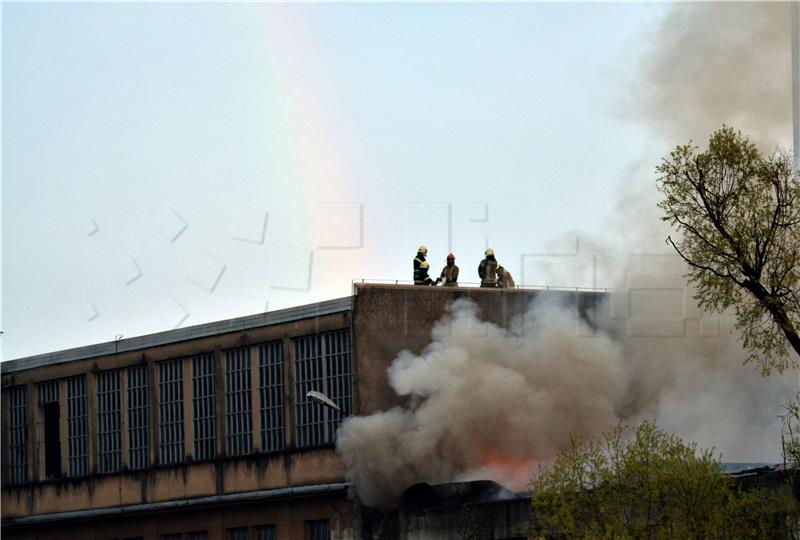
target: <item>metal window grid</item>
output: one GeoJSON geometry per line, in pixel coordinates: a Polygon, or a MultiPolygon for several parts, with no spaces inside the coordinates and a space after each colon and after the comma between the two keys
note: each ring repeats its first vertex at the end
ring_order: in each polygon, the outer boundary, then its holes
{"type": "Polygon", "coordinates": [[[182,540],[182,533],[172,533],[168,534],[162,534],[161,536],[161,540],[182,540]]]}
{"type": "Polygon", "coordinates": [[[262,525],[254,527],[255,536],[255,540],[277,540],[277,528],[274,524],[272,525],[262,525]]]}
{"type": "Polygon", "coordinates": [[[194,531],[196,532],[191,532],[187,533],[187,540],[208,540],[208,532],[206,531],[194,531]]]}
{"type": "Polygon", "coordinates": [[[341,413],[328,409],[328,431],[331,435],[330,443],[334,441],[336,432],[343,419],[350,415],[352,410],[352,373],[349,329],[322,334],[327,374],[328,374],[326,393],[341,409],[341,413]]]}
{"type": "Polygon", "coordinates": [[[73,476],[80,476],[88,474],[88,412],[86,382],[86,377],[82,375],[67,380],[67,410],[68,432],[68,475],[73,476]]]}
{"type": "Polygon", "coordinates": [[[252,406],[251,393],[252,387],[250,363],[250,347],[226,351],[226,455],[240,455],[252,452],[253,447],[252,434],[252,406]]]}
{"type": "Polygon", "coordinates": [[[48,381],[37,384],[38,403],[42,405],[53,402],[58,402],[60,398],[60,388],[59,381],[48,381]]]}
{"type": "Polygon", "coordinates": [[[233,528],[227,529],[227,540],[248,540],[248,527],[240,527],[238,528],[233,528]]]}
{"type": "Polygon", "coordinates": [[[129,450],[129,469],[141,469],[149,466],[149,396],[148,373],[146,365],[127,368],[128,424],[129,450]]]}
{"type": "Polygon", "coordinates": [[[305,447],[332,444],[339,424],[352,411],[352,377],[349,330],[345,329],[318,335],[301,337],[295,340],[296,360],[295,364],[296,372],[296,438],[298,447],[305,447]],[[307,398],[306,394],[311,390],[320,391],[329,396],[340,408],[340,413],[307,398]]]}
{"type": "Polygon", "coordinates": [[[282,342],[274,342],[261,345],[259,349],[259,382],[260,404],[261,434],[261,447],[263,451],[277,451],[283,449],[284,445],[285,414],[284,405],[284,364],[282,342]]]}
{"type": "Polygon", "coordinates": [[[97,438],[98,448],[97,453],[98,459],[97,468],[98,472],[103,473],[115,472],[121,470],[122,466],[121,435],[121,397],[120,370],[97,373],[97,438]]]}
{"type": "Polygon", "coordinates": [[[27,450],[28,424],[27,420],[28,406],[28,397],[27,386],[18,386],[9,389],[9,414],[10,418],[9,431],[10,449],[9,447],[10,484],[21,484],[27,482],[27,467],[28,463],[27,450]]]}
{"type": "Polygon", "coordinates": [[[196,356],[192,360],[193,417],[194,435],[194,458],[198,460],[212,459],[215,455],[216,437],[216,406],[215,373],[215,357],[213,353],[196,356]]]}
{"type": "Polygon", "coordinates": [[[177,359],[159,363],[160,377],[159,387],[160,393],[160,461],[164,464],[177,463],[183,461],[185,456],[184,445],[183,376],[181,359],[177,359]]]}
{"type": "Polygon", "coordinates": [[[315,520],[308,522],[308,540],[331,540],[331,535],[328,520],[315,520]]]}

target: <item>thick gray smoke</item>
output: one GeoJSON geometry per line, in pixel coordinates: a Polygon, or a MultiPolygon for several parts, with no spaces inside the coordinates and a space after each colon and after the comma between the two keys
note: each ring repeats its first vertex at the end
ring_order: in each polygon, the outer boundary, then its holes
{"type": "Polygon", "coordinates": [[[409,398],[411,406],[347,420],[338,434],[338,449],[347,464],[349,477],[366,505],[390,506],[409,485],[423,481],[432,483],[481,478],[491,478],[513,488],[523,489],[539,465],[549,463],[570,436],[598,435],[622,421],[632,423],[656,417],[663,426],[706,446],[724,447],[726,460],[776,460],[776,454],[763,455],[764,437],[777,437],[776,404],[791,395],[792,381],[777,378],[763,379],[741,364],[744,355],[731,340],[702,337],[689,324],[686,336],[665,338],[656,336],[610,337],[626,331],[613,319],[596,321],[608,330],[594,331],[571,310],[546,303],[537,303],[507,330],[478,319],[472,302],[461,300],[453,304],[451,314],[438,323],[432,333],[432,342],[419,356],[404,351],[389,368],[389,381],[398,395],[409,398]]]}

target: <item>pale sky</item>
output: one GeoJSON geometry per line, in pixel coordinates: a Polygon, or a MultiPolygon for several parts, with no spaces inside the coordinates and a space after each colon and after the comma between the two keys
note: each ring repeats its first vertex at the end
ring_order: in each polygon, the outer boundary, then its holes
{"type": "MultiPolygon", "coordinates": [[[[645,161],[649,172],[675,141],[655,141],[648,126],[624,112],[634,70],[669,4],[375,4],[3,4],[3,172],[2,359],[14,358],[213,321],[348,295],[353,278],[411,279],[411,261],[419,243],[427,243],[436,273],[452,249],[466,281],[477,281],[476,267],[489,244],[522,284],[588,286],[592,283],[541,283],[546,277],[523,273],[524,255],[574,250],[574,230],[601,232],[616,210],[617,190],[635,162],[645,161]]],[[[652,182],[647,174],[631,181],[652,182]]]]}

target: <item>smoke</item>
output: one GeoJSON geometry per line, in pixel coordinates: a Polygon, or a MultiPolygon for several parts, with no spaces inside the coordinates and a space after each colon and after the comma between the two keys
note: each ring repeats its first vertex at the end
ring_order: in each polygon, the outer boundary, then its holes
{"type": "Polygon", "coordinates": [[[389,368],[389,381],[397,395],[407,399],[410,405],[367,416],[349,418],[339,430],[337,448],[347,464],[349,478],[365,505],[383,507],[393,505],[406,487],[418,482],[437,483],[488,477],[515,489],[524,489],[539,465],[547,465],[572,435],[579,438],[605,433],[620,421],[632,424],[656,417],[663,427],[706,446],[724,449],[727,461],[775,459],[774,453],[763,454],[764,436],[775,442],[777,419],[772,405],[792,393],[787,379],[761,378],[741,364],[745,355],[730,339],[711,339],[690,333],[681,337],[624,336],[625,330],[605,305],[596,332],[571,309],[546,301],[537,302],[507,329],[479,320],[475,305],[463,299],[452,304],[451,312],[432,329],[432,342],[418,355],[403,351],[389,368]]]}
{"type": "Polygon", "coordinates": [[[637,62],[627,107],[630,118],[637,122],[646,121],[655,132],[676,144],[691,139],[698,143],[706,141],[711,131],[720,127],[724,123],[742,130],[771,151],[776,143],[791,145],[792,96],[791,71],[791,2],[700,2],[676,4],[648,40],[651,45],[643,50],[637,62]]]}
{"type": "MultiPolygon", "coordinates": [[[[597,435],[622,422],[634,425],[644,419],[655,419],[661,427],[705,448],[714,447],[725,461],[779,461],[780,427],[777,415],[796,388],[797,372],[762,378],[738,343],[731,317],[700,313],[682,276],[688,269],[663,244],[670,231],[659,218],[653,170],[664,151],[633,159],[619,186],[617,205],[601,238],[580,231],[553,243],[557,253],[580,237],[580,254],[594,261],[594,284],[613,288],[617,293],[595,314],[594,329],[576,318],[574,309],[539,301],[507,330],[478,319],[474,305],[459,300],[433,330],[431,343],[418,356],[406,351],[396,358],[388,374],[391,386],[408,406],[346,420],[339,432],[337,446],[362,501],[370,506],[392,506],[404,489],[414,483],[489,478],[519,489],[535,474],[536,466],[548,464],[569,438],[597,435]]],[[[646,123],[658,137],[658,144],[702,143],[723,123],[740,129],[766,150],[791,140],[790,4],[786,3],[702,3],[675,5],[647,42],[633,71],[634,81],[624,109],[633,121],[646,123]]],[[[525,267],[530,282],[564,283],[576,276],[552,266],[544,277],[525,267]]]]}
{"type": "Polygon", "coordinates": [[[575,316],[553,306],[539,306],[535,317],[526,317],[527,325],[518,320],[511,331],[479,320],[473,303],[461,299],[453,304],[451,314],[434,326],[432,343],[418,356],[403,351],[389,369],[389,380],[397,395],[412,399],[412,406],[347,420],[338,435],[338,446],[362,501],[369,505],[389,505],[408,486],[418,481],[443,482],[465,477],[479,468],[492,469],[487,475],[498,479],[523,468],[522,482],[530,478],[532,460],[549,459],[570,434],[579,436],[614,427],[625,393],[625,377],[620,346],[604,335],[589,340],[576,338],[575,316]]]}

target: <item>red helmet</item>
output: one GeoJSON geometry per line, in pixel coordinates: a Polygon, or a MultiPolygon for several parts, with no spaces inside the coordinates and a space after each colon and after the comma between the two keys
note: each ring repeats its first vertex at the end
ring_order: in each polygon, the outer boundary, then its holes
{"type": "Polygon", "coordinates": [[[455,259],[455,257],[453,253],[449,253],[447,257],[447,260],[450,261],[454,261],[455,259]]]}

